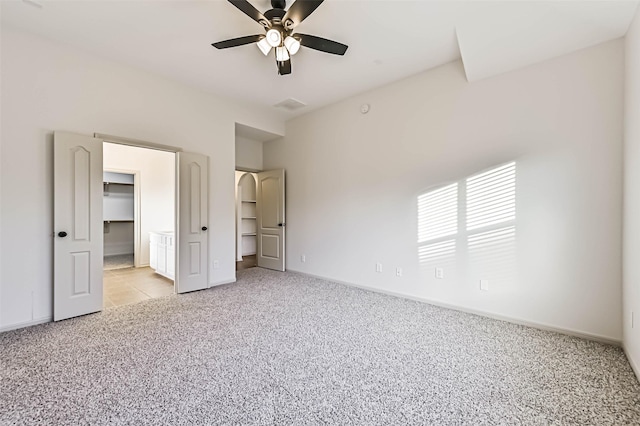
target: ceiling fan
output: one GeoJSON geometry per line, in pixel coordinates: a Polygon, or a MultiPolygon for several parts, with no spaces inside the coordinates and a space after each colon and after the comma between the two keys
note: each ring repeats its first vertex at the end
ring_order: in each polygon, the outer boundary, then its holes
{"type": "Polygon", "coordinates": [[[262,14],[246,0],[227,0],[248,16],[264,27],[266,33],[241,37],[218,42],[211,44],[218,49],[223,49],[255,43],[266,57],[274,47],[277,67],[279,75],[291,74],[291,56],[296,54],[298,50],[302,46],[328,53],[339,55],[344,55],[348,46],[338,42],[307,34],[293,33],[294,28],[310,15],[325,0],[297,0],[285,11],[286,0],[271,0],[272,9],[262,14]]]}

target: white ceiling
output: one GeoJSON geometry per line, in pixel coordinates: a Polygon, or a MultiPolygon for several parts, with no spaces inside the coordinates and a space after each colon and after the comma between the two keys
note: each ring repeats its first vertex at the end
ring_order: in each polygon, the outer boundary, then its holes
{"type": "MultiPolygon", "coordinates": [[[[139,1],[105,0],[81,1],[29,0],[44,4],[41,8],[20,0],[3,0],[1,4],[2,24],[23,29],[77,47],[95,54],[163,75],[209,92],[268,108],[287,98],[296,98],[309,106],[292,112],[282,110],[282,117],[291,117],[364,91],[457,59],[462,55],[468,79],[473,81],[625,35],[637,7],[637,1],[519,1],[327,0],[296,29],[301,32],[329,38],[350,45],[344,58],[304,48],[292,59],[292,76],[278,76],[273,56],[264,57],[254,45],[222,50],[214,49],[210,44],[215,41],[263,32],[260,26],[225,0],[197,1],[139,1]]],[[[257,9],[264,11],[270,8],[270,0],[249,0],[257,9]]]]}

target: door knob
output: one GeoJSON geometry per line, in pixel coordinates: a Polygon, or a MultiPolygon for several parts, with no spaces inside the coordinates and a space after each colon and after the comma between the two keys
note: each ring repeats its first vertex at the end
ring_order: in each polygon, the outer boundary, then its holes
{"type": "Polygon", "coordinates": [[[208,228],[205,226],[203,226],[202,229],[202,231],[206,231],[208,228]]]}
{"type": "Polygon", "coordinates": [[[285,225],[285,223],[279,223],[278,226],[280,227],[284,227],[285,225]]]}
{"type": "Polygon", "coordinates": [[[63,238],[67,236],[67,232],[62,231],[58,233],[58,236],[62,238],[63,238]]]}

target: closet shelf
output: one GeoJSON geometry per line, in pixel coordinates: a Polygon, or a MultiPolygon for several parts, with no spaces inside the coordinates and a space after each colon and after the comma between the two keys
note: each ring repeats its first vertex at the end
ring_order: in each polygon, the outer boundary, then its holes
{"type": "Polygon", "coordinates": [[[256,203],[256,200],[242,200],[242,202],[247,203],[256,203]]]}
{"type": "Polygon", "coordinates": [[[112,184],[119,185],[124,185],[133,186],[134,184],[135,183],[123,182],[117,182],[107,181],[103,181],[103,184],[108,185],[114,185],[112,184]]]}
{"type": "Polygon", "coordinates": [[[103,182],[107,184],[130,185],[134,185],[134,175],[129,173],[109,172],[103,172],[103,182]]]}
{"type": "Polygon", "coordinates": [[[243,238],[245,236],[255,236],[258,234],[254,233],[244,233],[242,234],[243,238]]]}
{"type": "Polygon", "coordinates": [[[257,218],[255,217],[242,217],[242,219],[251,219],[255,220],[257,218]]]}
{"type": "Polygon", "coordinates": [[[108,223],[111,222],[132,222],[135,220],[133,219],[104,219],[103,221],[108,223]]]}

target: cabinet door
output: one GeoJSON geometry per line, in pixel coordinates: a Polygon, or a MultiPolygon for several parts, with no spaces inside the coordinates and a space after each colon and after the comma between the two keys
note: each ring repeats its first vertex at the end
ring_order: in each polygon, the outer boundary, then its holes
{"type": "Polygon", "coordinates": [[[171,278],[173,279],[175,276],[175,251],[174,247],[167,247],[166,254],[166,275],[171,278]]]}
{"type": "Polygon", "coordinates": [[[166,274],[167,267],[166,256],[166,246],[165,242],[166,236],[160,236],[160,243],[158,244],[158,248],[157,252],[158,254],[157,269],[156,269],[159,273],[166,274]]]}
{"type": "Polygon", "coordinates": [[[175,276],[175,239],[173,235],[168,235],[166,238],[166,272],[167,276],[173,279],[175,276]]]}
{"type": "Polygon", "coordinates": [[[157,270],[158,258],[158,236],[155,234],[151,234],[150,237],[150,267],[155,270],[157,270]]]}

